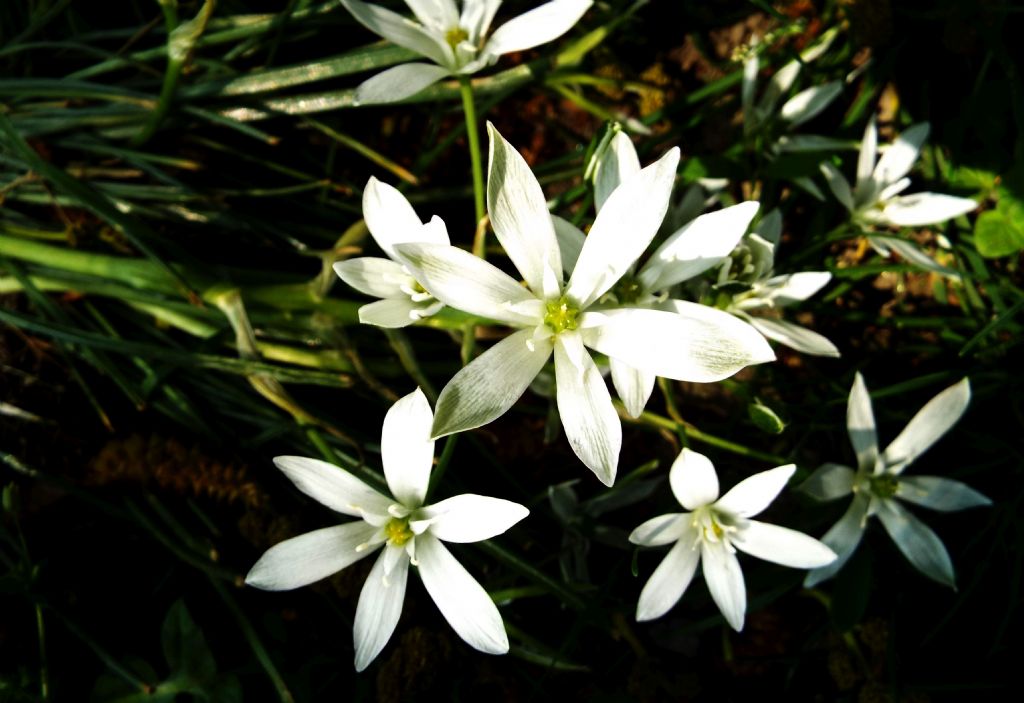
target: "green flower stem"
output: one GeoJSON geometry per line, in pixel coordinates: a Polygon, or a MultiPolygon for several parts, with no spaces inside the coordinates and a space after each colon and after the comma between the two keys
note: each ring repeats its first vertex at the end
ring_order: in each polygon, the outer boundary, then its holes
{"type": "Polygon", "coordinates": [[[614,401],[621,418],[626,420],[684,434],[689,438],[743,456],[780,465],[787,463],[787,458],[753,449],[737,443],[703,432],[685,421],[681,423],[675,421],[647,411],[643,412],[639,418],[631,418],[626,415],[620,401],[614,401]]]}
{"type": "Polygon", "coordinates": [[[49,611],[57,616],[68,630],[86,645],[111,671],[140,692],[150,694],[156,690],[156,686],[144,681],[119,663],[116,658],[100,645],[77,624],[59,611],[48,605],[49,611]]]}
{"type": "MultiPolygon", "coordinates": [[[[472,171],[474,196],[475,220],[478,226],[485,216],[485,196],[481,154],[478,128],[471,81],[467,76],[459,76],[459,82],[466,124],[472,171]]],[[[474,243],[474,254],[483,258],[484,237],[480,235],[474,243]]]]}
{"type": "Polygon", "coordinates": [[[566,605],[574,610],[581,611],[586,609],[585,601],[561,583],[539,570],[530,563],[495,543],[491,540],[477,543],[479,549],[504,563],[511,568],[529,578],[550,593],[556,596],[566,605]]]}

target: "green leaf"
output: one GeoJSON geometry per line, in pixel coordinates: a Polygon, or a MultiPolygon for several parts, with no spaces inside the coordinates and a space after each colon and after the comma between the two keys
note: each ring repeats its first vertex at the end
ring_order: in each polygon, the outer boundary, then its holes
{"type": "Polygon", "coordinates": [[[161,638],[163,652],[171,670],[171,678],[182,678],[199,683],[216,675],[216,666],[211,652],[202,633],[188,612],[182,600],[178,600],[171,607],[164,621],[161,638]]]}
{"type": "Polygon", "coordinates": [[[974,232],[976,247],[981,255],[989,258],[996,258],[1010,255],[1024,249],[1024,229],[1020,226],[1005,213],[998,210],[984,212],[978,217],[974,232]]]}

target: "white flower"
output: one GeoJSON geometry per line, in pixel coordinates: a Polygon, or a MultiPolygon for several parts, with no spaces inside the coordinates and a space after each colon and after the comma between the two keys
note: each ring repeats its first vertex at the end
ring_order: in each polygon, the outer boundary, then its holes
{"type": "Polygon", "coordinates": [[[334,263],[334,270],[345,283],[363,293],[383,300],[362,306],[359,310],[359,319],[363,323],[390,328],[403,327],[435,314],[445,305],[433,298],[408,272],[395,254],[394,245],[407,242],[422,242],[448,245],[450,240],[444,223],[438,216],[423,224],[407,200],[396,188],[370,177],[363,194],[363,215],[368,229],[376,242],[389,258],[363,257],[334,263]]]}
{"type": "Polygon", "coordinates": [[[393,102],[412,96],[447,76],[471,74],[495,62],[501,55],[531,48],[558,38],[572,27],[592,4],[592,0],[552,0],[507,22],[488,36],[490,26],[502,0],[463,0],[461,14],[454,0],[404,0],[419,21],[412,20],[379,6],[355,0],[340,1],[358,21],[370,30],[394,43],[430,59],[434,63],[407,63],[385,70],[361,84],[356,91],[356,100],[363,104],[393,102]]]}
{"type": "Polygon", "coordinates": [[[726,309],[752,325],[767,338],[803,353],[837,358],[840,354],[836,346],[824,336],[794,323],[775,317],[765,317],[764,313],[780,310],[794,303],[804,301],[816,293],[831,280],[831,272],[801,272],[773,276],[774,250],[781,234],[781,214],[774,209],[758,224],[758,233],[748,235],[734,251],[719,272],[719,285],[737,281],[750,285],[748,289],[733,295],[726,309]]]}
{"type": "Polygon", "coordinates": [[[899,549],[919,571],[943,584],[955,586],[953,566],[944,545],[935,533],[901,505],[899,499],[939,511],[951,511],[991,504],[989,499],[959,481],[932,476],[902,477],[903,470],[948,431],[964,413],[970,398],[970,386],[967,378],[938,394],[923,407],[884,452],[879,453],[877,436],[871,401],[862,377],[858,372],[849,396],[847,415],[848,432],[857,458],[857,470],[829,462],[818,468],[800,488],[819,500],[832,500],[853,493],[854,499],[846,513],[822,538],[839,556],[833,564],[808,574],[805,585],[810,587],[833,576],[857,549],[870,516],[877,515],[899,549]]]}
{"type": "Polygon", "coordinates": [[[501,616],[485,590],[452,555],[441,541],[465,543],[489,539],[502,533],[529,514],[524,506],[500,499],[466,493],[423,507],[435,445],[429,436],[432,414],[426,398],[419,389],[399,400],[387,413],[382,429],[381,452],[386,479],[394,498],[381,494],[339,467],[314,459],[287,456],[274,458],[275,463],[301,491],[335,511],[363,519],[293,537],[269,549],[248,573],[245,583],[266,590],[290,590],[320,580],[383,548],[361,590],[354,623],[355,667],[358,672],[366,668],[389,641],[401,614],[409,565],[417,566],[425,588],[451,626],[465,642],[479,651],[495,654],[507,653],[509,646],[501,616]]]}
{"type": "Polygon", "coordinates": [[[433,433],[437,437],[481,426],[508,411],[553,354],[557,387],[556,400],[566,437],[578,457],[608,486],[614,481],[621,441],[621,426],[604,380],[585,346],[654,375],[699,382],[719,381],[746,366],[775,358],[769,347],[756,331],[736,332],[741,323],[698,312],[689,317],[657,310],[633,309],[597,310],[596,303],[623,275],[651,241],[665,214],[679,156],[675,148],[609,195],[581,249],[569,282],[563,283],[561,257],[553,223],[539,184],[520,154],[489,124],[490,146],[487,192],[489,216],[499,242],[527,283],[525,287],[494,266],[456,247],[408,243],[395,248],[415,276],[446,305],[519,328],[457,373],[439,395],[433,433]]]}
{"type": "Polygon", "coordinates": [[[703,561],[704,577],[711,595],[728,623],[737,631],[742,630],[746,608],[746,591],[742,572],[736,554],[737,549],[764,560],[796,568],[813,568],[827,564],[837,558],[834,552],[819,541],[797,531],[749,519],[764,510],[785,486],[796,469],[792,463],[747,477],[720,498],[717,474],[709,458],[684,448],[670,469],[670,484],[675,497],[688,512],[665,514],[647,521],[635,529],[629,538],[632,543],[644,546],[674,545],[651,576],[640,595],[636,615],[638,622],[661,617],[678,602],[691,582],[699,563],[703,561]]]}
{"type": "Polygon", "coordinates": [[[929,123],[917,124],[907,129],[884,152],[877,160],[877,132],[874,116],[868,124],[863,137],[857,165],[856,182],[853,188],[839,170],[829,162],[823,162],[820,167],[833,194],[855,219],[869,223],[905,227],[913,227],[939,223],[969,212],[977,207],[977,203],[970,199],[928,192],[900,195],[911,183],[907,176],[918,157],[929,132],[929,123]]]}

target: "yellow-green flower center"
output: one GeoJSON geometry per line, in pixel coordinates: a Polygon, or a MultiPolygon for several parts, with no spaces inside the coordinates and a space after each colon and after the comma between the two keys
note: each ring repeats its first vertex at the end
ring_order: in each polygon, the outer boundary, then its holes
{"type": "Polygon", "coordinates": [[[578,326],[579,306],[564,296],[556,300],[546,301],[546,311],[543,320],[544,324],[557,334],[566,330],[575,330],[578,326]]]}
{"type": "Polygon", "coordinates": [[[445,37],[447,42],[453,49],[461,43],[469,38],[468,33],[460,27],[454,27],[447,32],[445,37]]]}
{"type": "Polygon", "coordinates": [[[408,518],[393,518],[385,525],[384,530],[389,542],[395,546],[402,546],[415,536],[410,528],[408,518]]]}
{"type": "Polygon", "coordinates": [[[880,498],[892,498],[897,492],[899,484],[898,478],[889,474],[882,474],[873,476],[869,479],[871,492],[876,496],[880,498]]]}

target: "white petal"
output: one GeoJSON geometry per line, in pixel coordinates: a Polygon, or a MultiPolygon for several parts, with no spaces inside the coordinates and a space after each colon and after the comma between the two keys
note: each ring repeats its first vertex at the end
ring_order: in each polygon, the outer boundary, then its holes
{"type": "Polygon", "coordinates": [[[714,382],[730,376],[748,365],[774,360],[775,354],[759,332],[746,323],[721,310],[682,301],[671,301],[675,313],[661,310],[623,309],[583,314],[582,321],[584,342],[587,346],[648,373],[672,379],[696,382],[714,382]]]}
{"type": "Polygon", "coordinates": [[[705,456],[684,447],[673,463],[669,476],[671,489],[677,500],[689,511],[715,502],[719,495],[719,485],[717,474],[711,461],[705,456]]]}
{"type": "Polygon", "coordinates": [[[404,294],[403,288],[408,288],[416,282],[399,264],[389,259],[374,257],[361,257],[338,262],[333,265],[334,271],[346,284],[364,294],[379,298],[397,297],[404,294]]]}
{"type": "Polygon", "coordinates": [[[754,287],[755,295],[772,301],[773,305],[777,307],[782,307],[805,300],[814,295],[830,281],[832,276],[830,272],[801,272],[776,276],[758,283],[754,287]]]}
{"type": "Polygon", "coordinates": [[[840,354],[838,348],[827,338],[813,331],[798,325],[782,320],[768,318],[750,317],[747,321],[766,337],[782,344],[797,351],[811,355],[838,358],[840,354]]]}
{"type": "Polygon", "coordinates": [[[464,2],[459,24],[469,35],[469,41],[478,46],[482,38],[488,31],[494,16],[501,4],[501,0],[470,0],[464,2]]]}
{"type": "Polygon", "coordinates": [[[666,555],[645,585],[639,598],[636,614],[637,621],[645,621],[661,617],[678,602],[691,582],[700,561],[700,552],[693,538],[683,538],[678,541],[666,555]]]}
{"type": "Polygon", "coordinates": [[[340,0],[343,6],[362,24],[371,31],[389,40],[396,45],[404,47],[429,58],[439,64],[446,65],[453,59],[451,52],[440,40],[419,24],[385,8],[356,0],[340,0]]]}
{"type": "Polygon", "coordinates": [[[433,219],[429,225],[424,225],[404,195],[394,187],[371,176],[363,192],[362,204],[363,214],[367,227],[376,242],[390,258],[399,261],[393,248],[397,244],[411,242],[439,244],[448,244],[449,240],[443,221],[437,220],[439,227],[433,219]]]}
{"type": "Polygon", "coordinates": [[[584,347],[579,333],[564,332],[556,336],[554,348],[557,405],[562,424],[572,449],[584,464],[591,469],[603,484],[610,486],[614,483],[622,437],[621,423],[612,403],[611,397],[603,377],[584,347]]]}
{"type": "Polygon", "coordinates": [[[837,98],[842,91],[844,84],[840,81],[833,81],[823,85],[810,87],[796,94],[783,105],[780,112],[781,117],[795,127],[815,117],[837,98]]]}
{"type": "Polygon", "coordinates": [[[886,201],[892,199],[900,193],[907,189],[911,183],[910,179],[905,177],[896,182],[885,187],[879,194],[878,199],[881,201],[886,201]]]}
{"type": "Polygon", "coordinates": [[[342,514],[361,517],[365,513],[380,515],[387,515],[387,509],[394,501],[371,488],[354,476],[341,468],[321,460],[295,456],[280,456],[273,459],[274,463],[296,486],[299,490],[331,509],[342,514]]]}
{"type": "Polygon", "coordinates": [[[855,476],[854,470],[846,466],[833,463],[825,463],[819,467],[799,486],[799,490],[820,501],[830,501],[852,493],[855,476]]]}
{"type": "Polygon", "coordinates": [[[648,520],[633,530],[629,537],[631,543],[649,547],[665,545],[680,540],[690,529],[690,513],[669,513],[648,520]]]}
{"type": "Polygon", "coordinates": [[[738,531],[731,541],[736,548],[761,559],[793,568],[810,569],[826,565],[836,560],[836,554],[828,547],[821,542],[803,533],[790,529],[753,520],[749,520],[744,528],[738,531]]]}
{"type": "Polygon", "coordinates": [[[560,252],[561,264],[565,272],[570,274],[574,268],[584,244],[586,236],[580,229],[570,222],[556,215],[551,216],[556,238],[560,252]]]}
{"type": "Polygon", "coordinates": [[[717,508],[745,518],[749,518],[763,511],[777,496],[786,485],[794,473],[796,468],[794,464],[788,464],[755,474],[741,481],[718,500],[715,504],[717,508]]]}
{"type": "Polygon", "coordinates": [[[533,294],[495,266],[457,247],[432,244],[401,244],[395,249],[401,260],[413,274],[414,278],[437,299],[457,309],[517,326],[536,325],[542,317],[543,306],[533,294]]]}
{"type": "Polygon", "coordinates": [[[627,413],[630,417],[637,418],[643,411],[652,393],[657,377],[654,375],[635,368],[615,358],[609,359],[613,384],[619,397],[625,406],[627,413]]]}
{"type": "Polygon", "coordinates": [[[471,494],[463,494],[439,502],[420,510],[418,516],[430,522],[429,533],[440,540],[459,543],[470,543],[489,539],[505,532],[528,515],[529,511],[526,507],[514,502],[502,499],[471,494]]]}
{"type": "Polygon", "coordinates": [[[712,598],[731,627],[738,632],[743,628],[746,606],[746,593],[744,580],[737,557],[720,542],[715,543],[702,541],[701,548],[704,576],[712,598]]]}
{"type": "Polygon", "coordinates": [[[896,500],[883,500],[878,513],[878,517],[896,545],[913,566],[927,576],[945,585],[955,588],[955,577],[953,567],[948,553],[939,537],[927,526],[905,509],[896,500]]]}
{"type": "Polygon", "coordinates": [[[758,210],[759,204],[751,200],[714,212],[701,215],[670,236],[655,252],[640,271],[639,278],[646,290],[655,291],[690,279],[716,265],[729,255],[740,241],[758,210]]]}
{"type": "Polygon", "coordinates": [[[873,202],[880,189],[874,182],[873,177],[877,156],[877,131],[875,118],[873,114],[865,128],[858,157],[855,189],[857,197],[857,204],[861,205],[873,202]]]}
{"type": "Polygon", "coordinates": [[[867,471],[873,471],[879,451],[876,427],[871,400],[862,376],[859,372],[855,374],[854,382],[849,395],[847,411],[847,428],[850,439],[858,460],[858,468],[867,471]]]}
{"type": "Polygon", "coordinates": [[[501,617],[491,598],[481,586],[436,538],[427,533],[416,538],[419,573],[426,589],[445,618],[459,636],[472,647],[485,653],[502,654],[508,651],[509,645],[501,617]]]}
{"type": "Polygon", "coordinates": [[[454,0],[404,0],[421,23],[442,32],[447,31],[459,25],[459,14],[454,0]]]}
{"type": "Polygon", "coordinates": [[[300,535],[281,542],[267,550],[247,574],[246,583],[259,589],[274,591],[294,589],[318,581],[339,571],[371,553],[373,549],[356,549],[370,540],[379,529],[363,521],[358,521],[336,526],[328,527],[300,535]]]}
{"type": "Polygon", "coordinates": [[[966,409],[970,399],[970,382],[966,379],[944,390],[929,401],[914,417],[900,434],[884,451],[883,458],[886,470],[894,474],[900,474],[905,467],[930,447],[958,421],[966,409]]]}
{"type": "Polygon", "coordinates": [[[436,404],[433,437],[438,437],[482,426],[501,416],[516,402],[550,357],[553,343],[546,337],[534,338],[534,329],[526,329],[509,336],[482,354],[457,373],[443,389],[436,404]]]}
{"type": "Polygon", "coordinates": [[[741,102],[745,131],[750,132],[755,126],[757,118],[753,109],[757,78],[759,70],[759,61],[756,51],[751,51],[744,63],[741,88],[741,102]]]}
{"type": "Polygon", "coordinates": [[[829,187],[839,202],[848,210],[854,210],[854,199],[848,182],[841,172],[829,162],[821,162],[820,169],[826,180],[829,187]]]}
{"type": "Polygon", "coordinates": [[[886,236],[872,235],[867,238],[870,245],[882,256],[888,256],[895,252],[908,262],[927,270],[955,278],[960,276],[956,271],[940,265],[919,248],[917,244],[910,241],[886,236]]]}
{"type": "Polygon", "coordinates": [[[908,174],[919,155],[923,144],[927,138],[930,128],[928,123],[920,123],[909,128],[905,131],[884,151],[875,168],[873,178],[879,189],[896,182],[908,174]]]}
{"type": "Polygon", "coordinates": [[[396,499],[406,507],[413,508],[421,505],[426,493],[434,454],[434,441],[430,438],[433,416],[429,402],[418,387],[414,392],[398,400],[388,411],[383,422],[381,444],[382,463],[389,488],[396,499]]]}
{"type": "Polygon", "coordinates": [[[615,190],[608,198],[594,222],[565,292],[583,308],[587,307],[614,285],[644,251],[657,232],[667,211],[679,156],[679,148],[673,148],[656,162],[643,169],[635,176],[615,190]]]}
{"type": "Polygon", "coordinates": [[[519,152],[501,136],[492,124],[488,122],[487,127],[490,140],[487,186],[488,211],[495,234],[507,254],[532,290],[538,295],[556,296],[560,290],[545,290],[545,272],[549,270],[556,273],[557,283],[562,283],[560,255],[550,214],[539,183],[519,152]]]}
{"type": "Polygon", "coordinates": [[[621,131],[616,133],[608,147],[604,152],[598,165],[594,180],[595,207],[599,211],[609,196],[619,185],[640,172],[641,167],[637,153],[628,135],[621,131]]]}
{"type": "Polygon", "coordinates": [[[436,301],[429,303],[415,303],[407,297],[387,299],[368,304],[360,307],[358,312],[360,322],[384,328],[401,328],[412,324],[421,319],[437,312],[439,308],[436,301]]]}
{"type": "Polygon", "coordinates": [[[977,208],[977,202],[971,199],[926,192],[892,198],[886,203],[879,216],[881,221],[897,226],[914,227],[940,223],[967,213],[977,208]]]}
{"type": "Polygon", "coordinates": [[[835,561],[825,566],[817,568],[809,572],[804,581],[804,587],[810,588],[835,575],[852,555],[859,544],[863,535],[868,515],[869,498],[864,493],[856,493],[851,504],[840,520],[820,540],[838,556],[835,561]]]}
{"type": "Polygon", "coordinates": [[[935,510],[947,512],[982,506],[988,506],[993,503],[990,499],[974,489],[959,481],[933,476],[912,476],[899,478],[896,496],[903,500],[935,510]]]}
{"type": "Polygon", "coordinates": [[[374,659],[388,642],[400,618],[405,596],[409,559],[403,548],[388,545],[377,559],[361,590],[354,621],[355,667],[357,672],[363,671],[374,659]]]}
{"type": "Polygon", "coordinates": [[[796,79],[801,69],[801,65],[799,61],[794,60],[789,62],[776,72],[769,81],[763,93],[757,108],[763,118],[773,113],[780,97],[789,91],[796,79]]]}
{"type": "Polygon", "coordinates": [[[416,94],[451,74],[450,70],[437,64],[415,63],[406,63],[388,69],[373,76],[359,85],[355,93],[355,104],[361,105],[384,104],[400,101],[416,94]]]}
{"type": "Polygon", "coordinates": [[[558,38],[576,24],[580,18],[592,4],[592,0],[552,0],[509,21],[494,31],[482,51],[494,55],[499,55],[531,48],[558,38]]]}

